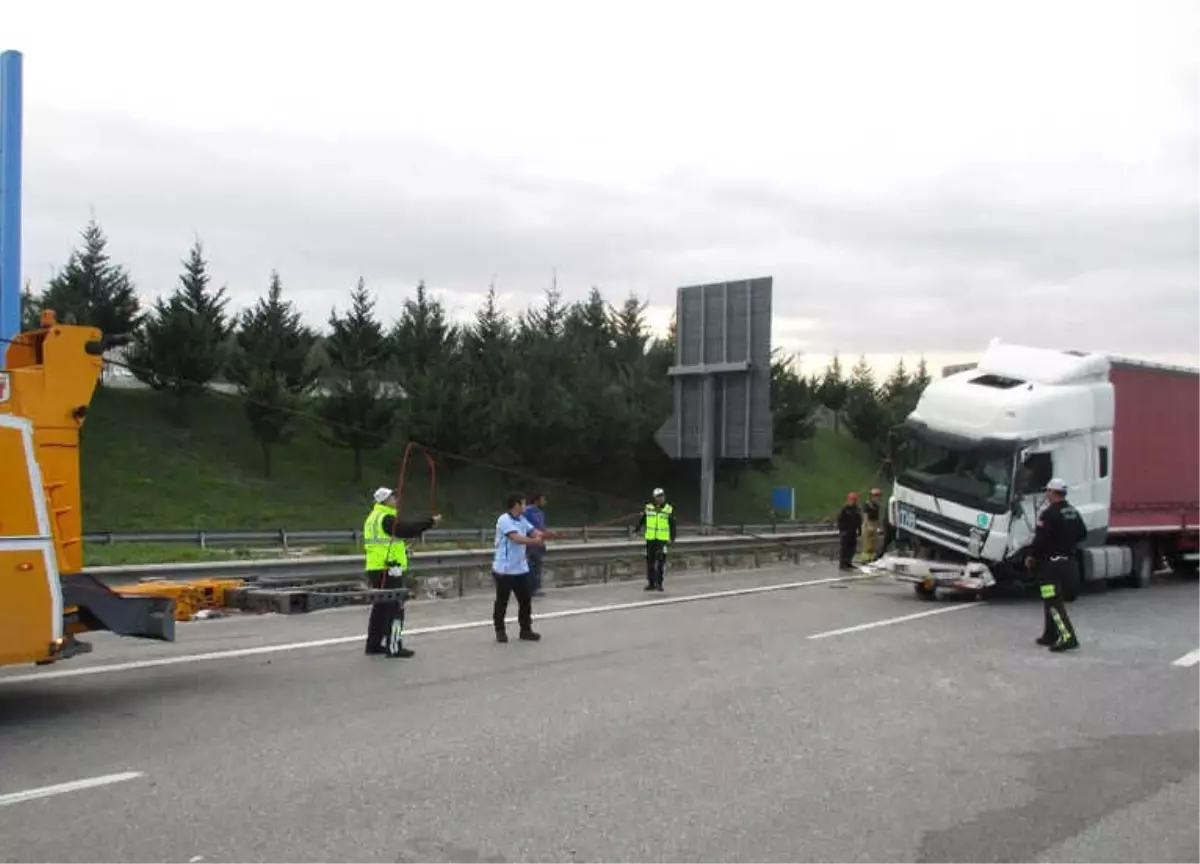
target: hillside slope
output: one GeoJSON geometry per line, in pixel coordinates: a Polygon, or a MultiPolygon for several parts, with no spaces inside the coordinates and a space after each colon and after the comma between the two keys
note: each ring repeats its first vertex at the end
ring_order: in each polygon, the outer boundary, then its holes
{"type": "MultiPolygon", "coordinates": [[[[274,478],[263,478],[261,452],[249,431],[240,403],[212,395],[195,404],[186,429],[169,421],[161,398],[146,391],[105,390],[97,394],[83,428],[81,449],[85,529],[89,532],[153,530],[235,530],[358,527],[368,507],[371,488],[395,483],[403,444],[399,441],[366,456],[364,480],[353,482],[352,454],[324,443],[312,428],[302,427],[294,440],[273,453],[274,478]]],[[[823,429],[790,460],[778,460],[769,472],[746,470],[717,486],[716,519],[722,522],[762,522],[768,520],[772,485],[796,486],[798,517],[812,519],[832,514],[849,488],[863,489],[871,482],[876,467],[860,444],[847,436],[823,429]]],[[[490,524],[510,489],[523,489],[530,479],[515,474],[438,460],[438,503],[447,527],[476,527],[490,524]]],[[[558,525],[579,525],[611,520],[637,507],[657,480],[650,477],[644,487],[614,497],[544,486],[551,499],[551,517],[558,525]]],[[[428,509],[428,481],[423,460],[416,459],[405,485],[405,514],[415,514],[428,509]]],[[[684,521],[697,520],[697,482],[676,480],[669,492],[684,521]]]]}

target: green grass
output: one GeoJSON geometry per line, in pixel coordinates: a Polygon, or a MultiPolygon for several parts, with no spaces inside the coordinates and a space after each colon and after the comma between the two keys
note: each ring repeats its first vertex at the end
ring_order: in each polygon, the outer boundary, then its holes
{"type": "MultiPolygon", "coordinates": [[[[303,427],[294,440],[273,450],[273,479],[263,477],[261,451],[250,434],[240,403],[223,397],[206,397],[194,406],[186,429],[170,421],[165,398],[145,391],[105,390],[96,394],[83,429],[81,447],[84,520],[86,532],[173,530],[195,531],[358,528],[370,506],[369,491],[377,485],[395,485],[403,445],[399,441],[365,457],[364,480],[354,482],[352,454],[324,443],[311,428],[303,427]]],[[[770,487],[790,484],[797,489],[797,518],[817,519],[833,515],[848,489],[866,490],[876,470],[864,447],[846,435],[823,429],[786,459],[777,459],[769,471],[745,470],[719,480],[715,508],[717,521],[759,523],[770,520],[770,487]]],[[[529,479],[496,470],[438,462],[438,503],[444,527],[477,528],[491,524],[507,492],[524,488],[529,479]]],[[[545,486],[550,498],[549,517],[558,525],[596,524],[632,510],[661,479],[651,477],[620,499],[545,486]]],[[[251,554],[250,550],[210,549],[170,544],[89,544],[84,553],[88,565],[217,560],[251,554]]],[[[415,516],[428,510],[428,480],[423,459],[417,458],[405,483],[405,516],[415,516]]],[[[670,482],[668,490],[682,521],[698,519],[698,481],[691,476],[670,482]]]]}

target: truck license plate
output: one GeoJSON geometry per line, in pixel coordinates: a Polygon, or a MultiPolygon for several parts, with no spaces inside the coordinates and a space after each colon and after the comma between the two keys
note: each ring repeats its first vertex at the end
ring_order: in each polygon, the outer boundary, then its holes
{"type": "Polygon", "coordinates": [[[898,525],[901,529],[912,530],[916,529],[917,520],[915,511],[908,507],[898,507],[898,525]]]}

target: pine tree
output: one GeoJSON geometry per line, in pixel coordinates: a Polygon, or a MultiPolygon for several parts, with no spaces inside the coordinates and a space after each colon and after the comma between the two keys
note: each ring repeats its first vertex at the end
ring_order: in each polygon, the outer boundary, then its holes
{"type": "Polygon", "coordinates": [[[122,267],[112,263],[106,250],[108,240],[97,222],[92,219],[82,231],[83,247],[72,252],[65,267],[53,277],[39,299],[40,308],[53,310],[60,322],[98,327],[106,337],[129,337],[136,331],[142,320],[141,307],[130,277],[122,267]]]}
{"type": "Polygon", "coordinates": [[[236,337],[236,347],[230,367],[230,377],[239,387],[246,400],[246,413],[253,433],[262,448],[265,475],[269,480],[272,471],[271,448],[290,439],[305,397],[311,392],[319,377],[319,371],[310,356],[316,336],[301,322],[301,316],[292,303],[282,299],[282,286],[278,273],[272,272],[268,295],[240,316],[236,337]]]}
{"type": "Polygon", "coordinates": [[[513,359],[514,330],[511,322],[501,306],[493,285],[463,336],[463,356],[467,387],[463,419],[477,433],[467,441],[467,452],[474,456],[507,460],[515,457],[515,439],[507,433],[511,418],[521,414],[523,407],[514,400],[513,359]]]}
{"type": "Polygon", "coordinates": [[[609,318],[609,326],[615,345],[615,352],[618,362],[626,364],[635,364],[644,358],[651,339],[645,320],[645,312],[649,305],[632,292],[619,309],[610,309],[609,318]]]}
{"type": "Polygon", "coordinates": [[[170,392],[176,399],[177,417],[186,417],[188,399],[202,392],[223,371],[227,357],[228,340],[233,328],[226,312],[228,301],[225,286],[213,292],[201,241],[197,239],[183,263],[184,270],[179,279],[179,285],[169,297],[155,302],[142,327],[134,336],[128,356],[131,371],[137,378],[156,390],[170,392]]]}
{"type": "Polygon", "coordinates": [[[885,403],[892,404],[901,403],[906,400],[911,389],[911,379],[907,372],[903,358],[900,358],[895,367],[882,388],[882,398],[885,403]]]}
{"type": "Polygon", "coordinates": [[[796,359],[776,349],[773,353],[770,374],[770,395],[773,424],[774,451],[778,454],[785,453],[797,442],[809,440],[815,434],[817,401],[812,379],[806,379],[799,374],[796,359]]]}
{"type": "Polygon", "coordinates": [[[21,293],[21,331],[30,331],[40,329],[41,306],[40,301],[33,293],[31,287],[31,282],[27,279],[21,293]]]}
{"type": "Polygon", "coordinates": [[[521,322],[523,333],[529,340],[538,338],[554,340],[561,337],[567,313],[567,309],[562,300],[562,295],[555,282],[546,292],[542,306],[530,310],[523,316],[521,322]]]}
{"type": "Polygon", "coordinates": [[[883,447],[888,425],[887,413],[880,399],[880,391],[876,383],[873,371],[863,356],[853,367],[848,385],[845,412],[847,428],[854,437],[878,451],[883,447]]]}
{"type": "Polygon", "coordinates": [[[401,316],[389,335],[392,352],[397,361],[399,378],[405,393],[405,419],[410,439],[451,452],[461,452],[471,430],[462,420],[467,392],[465,363],[460,362],[460,331],[448,322],[446,312],[440,301],[430,296],[424,282],[419,282],[415,299],[406,299],[401,316]]]}
{"type": "Polygon", "coordinates": [[[928,372],[926,358],[922,355],[910,382],[910,387],[914,394],[913,401],[913,407],[915,407],[920,395],[930,384],[931,378],[928,372]]]}
{"type": "Polygon", "coordinates": [[[351,450],[354,458],[354,480],[362,480],[362,458],[364,451],[378,449],[388,441],[394,428],[401,405],[394,367],[390,362],[388,341],[375,315],[375,303],[368,293],[361,277],[351,296],[351,309],[344,317],[332,312],[329,321],[331,332],[323,344],[329,363],[325,376],[326,392],[318,402],[318,410],[329,425],[325,438],[334,445],[351,450]]]}
{"type": "Polygon", "coordinates": [[[572,305],[568,312],[564,327],[564,335],[568,343],[585,352],[591,353],[597,360],[606,365],[612,360],[613,334],[607,304],[598,288],[592,287],[586,300],[572,305]]]}
{"type": "Polygon", "coordinates": [[[835,431],[840,431],[841,417],[843,411],[846,407],[849,393],[848,385],[844,377],[839,355],[835,352],[822,378],[817,394],[819,400],[822,405],[833,413],[835,431]]]}

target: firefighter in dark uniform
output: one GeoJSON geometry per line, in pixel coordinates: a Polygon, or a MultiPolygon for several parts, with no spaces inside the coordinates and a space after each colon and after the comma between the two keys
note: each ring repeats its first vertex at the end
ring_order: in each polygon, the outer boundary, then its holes
{"type": "Polygon", "coordinates": [[[662,592],[666,557],[669,545],[675,542],[677,532],[677,528],[672,505],[666,503],[665,492],[660,488],[654,488],[652,502],[646,504],[635,531],[643,534],[646,546],[647,585],[644,590],[662,592]]]}
{"type": "MultiPolygon", "coordinates": [[[[367,583],[370,588],[392,590],[404,587],[404,575],[408,568],[408,556],[405,538],[415,538],[436,525],[441,520],[438,514],[417,522],[405,523],[397,520],[396,497],[392,489],[381,487],[373,493],[375,505],[365,520],[363,532],[367,583]]],[[[414,652],[402,646],[402,633],[404,621],[404,603],[399,600],[384,600],[373,604],[369,620],[365,651],[366,655],[385,655],[391,658],[405,658],[414,656],[414,652]]]]}
{"type": "Polygon", "coordinates": [[[858,506],[858,495],[854,491],[847,494],[846,504],[840,510],[837,519],[837,528],[839,532],[840,549],[839,564],[841,570],[852,570],[856,547],[862,530],[863,516],[858,506]]]}
{"type": "Polygon", "coordinates": [[[1062,597],[1064,585],[1072,576],[1071,569],[1077,566],[1074,557],[1076,547],[1087,537],[1087,529],[1079,513],[1066,501],[1067,487],[1063,480],[1056,478],[1049,481],[1045,489],[1047,505],[1038,518],[1036,531],[1025,561],[1026,567],[1034,572],[1038,580],[1044,608],[1044,624],[1042,636],[1036,640],[1039,645],[1048,646],[1050,651],[1057,652],[1079,648],[1079,643],[1062,597]]]}

